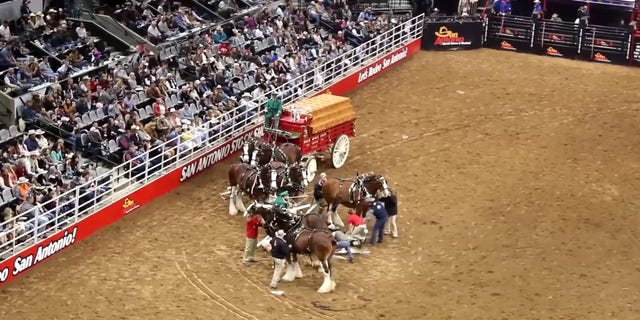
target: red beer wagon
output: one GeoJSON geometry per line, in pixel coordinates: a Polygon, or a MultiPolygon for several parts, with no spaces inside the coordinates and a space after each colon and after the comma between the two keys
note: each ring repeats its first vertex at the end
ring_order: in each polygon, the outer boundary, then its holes
{"type": "Polygon", "coordinates": [[[345,164],[348,157],[350,145],[349,137],[355,136],[355,128],[356,114],[349,98],[327,94],[322,94],[317,96],[286,105],[280,118],[279,130],[265,130],[265,140],[272,141],[275,137],[277,145],[284,142],[290,142],[300,147],[303,155],[302,160],[306,167],[309,181],[314,179],[317,168],[317,159],[323,161],[330,160],[333,168],[340,168],[345,164]]]}

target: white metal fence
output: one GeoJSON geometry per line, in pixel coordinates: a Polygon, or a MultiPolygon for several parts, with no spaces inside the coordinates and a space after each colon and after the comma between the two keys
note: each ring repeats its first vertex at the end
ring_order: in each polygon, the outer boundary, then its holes
{"type": "MultiPolygon", "coordinates": [[[[57,197],[50,201],[36,205],[36,209],[21,213],[4,225],[11,226],[4,236],[10,235],[11,240],[0,246],[0,257],[7,258],[36,243],[58,230],[69,226],[93,214],[97,211],[121,199],[123,195],[131,193],[169,172],[181,167],[201,155],[238,136],[252,126],[263,122],[264,106],[268,94],[254,101],[258,107],[253,110],[232,110],[213,120],[193,129],[194,138],[187,143],[169,141],[152,149],[137,157],[139,164],[135,165],[130,161],[122,164],[86,183],[57,197]],[[166,155],[168,150],[174,150],[176,155],[170,156],[166,155]]],[[[327,88],[332,84],[358,71],[366,64],[380,58],[422,36],[423,22],[423,14],[394,27],[378,37],[343,54],[290,81],[278,90],[282,93],[283,103],[288,103],[302,98],[311,96],[327,88]]]]}

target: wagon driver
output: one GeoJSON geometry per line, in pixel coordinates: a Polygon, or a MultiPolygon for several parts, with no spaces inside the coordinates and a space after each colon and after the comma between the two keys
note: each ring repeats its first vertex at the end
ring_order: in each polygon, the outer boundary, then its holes
{"type": "Polygon", "coordinates": [[[282,101],[278,95],[277,91],[271,92],[271,98],[267,101],[266,106],[267,112],[265,118],[265,127],[277,130],[279,126],[279,122],[280,116],[283,112],[282,101]],[[273,124],[270,123],[273,118],[273,124]]]}

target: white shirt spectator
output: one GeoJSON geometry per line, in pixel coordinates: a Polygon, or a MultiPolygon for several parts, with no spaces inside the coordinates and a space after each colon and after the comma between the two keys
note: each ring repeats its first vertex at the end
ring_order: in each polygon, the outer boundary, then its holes
{"type": "Polygon", "coordinates": [[[0,35],[5,41],[9,41],[11,38],[11,34],[10,27],[7,25],[3,25],[0,25],[0,35]]]}
{"type": "Polygon", "coordinates": [[[155,17],[151,10],[148,7],[143,11],[142,16],[146,17],[148,19],[153,19],[155,17]]]}
{"type": "Polygon", "coordinates": [[[7,73],[4,78],[4,83],[8,86],[14,88],[16,88],[18,86],[12,79],[7,73]]]}
{"type": "Polygon", "coordinates": [[[161,38],[162,36],[162,35],[157,26],[156,26],[154,22],[153,24],[149,25],[148,30],[147,28],[147,33],[152,36],[156,38],[161,38]]]}
{"type": "Polygon", "coordinates": [[[173,33],[169,28],[167,23],[165,20],[161,20],[158,24],[158,28],[160,31],[161,32],[167,36],[171,36],[173,33]]]}
{"type": "Polygon", "coordinates": [[[262,31],[261,30],[256,28],[253,33],[254,34],[254,38],[260,39],[264,39],[265,37],[262,31]]]}
{"type": "Polygon", "coordinates": [[[40,148],[42,149],[46,149],[50,147],[50,144],[48,139],[42,135],[38,135],[40,136],[36,136],[36,141],[37,141],[40,148]]]}
{"type": "Polygon", "coordinates": [[[79,39],[86,39],[87,37],[87,33],[86,28],[82,25],[76,28],[76,32],[78,36],[79,39]]]}
{"type": "MultiPolygon", "coordinates": [[[[277,16],[284,17],[284,13],[280,7],[278,6],[275,11],[275,13],[277,16]]],[[[279,27],[281,27],[282,22],[280,20],[280,23],[279,27]]],[[[279,20],[281,19],[277,19],[279,20]]]]}

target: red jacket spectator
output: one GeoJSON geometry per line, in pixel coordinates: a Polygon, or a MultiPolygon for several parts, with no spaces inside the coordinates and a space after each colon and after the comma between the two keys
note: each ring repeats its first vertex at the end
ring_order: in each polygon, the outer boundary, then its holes
{"type": "Polygon", "coordinates": [[[225,41],[221,43],[218,49],[220,55],[224,56],[228,56],[230,52],[230,46],[228,42],[226,41],[225,41]]]}
{"type": "Polygon", "coordinates": [[[161,115],[164,115],[167,111],[166,107],[161,99],[158,99],[153,105],[153,111],[155,116],[157,117],[161,115]]]}

